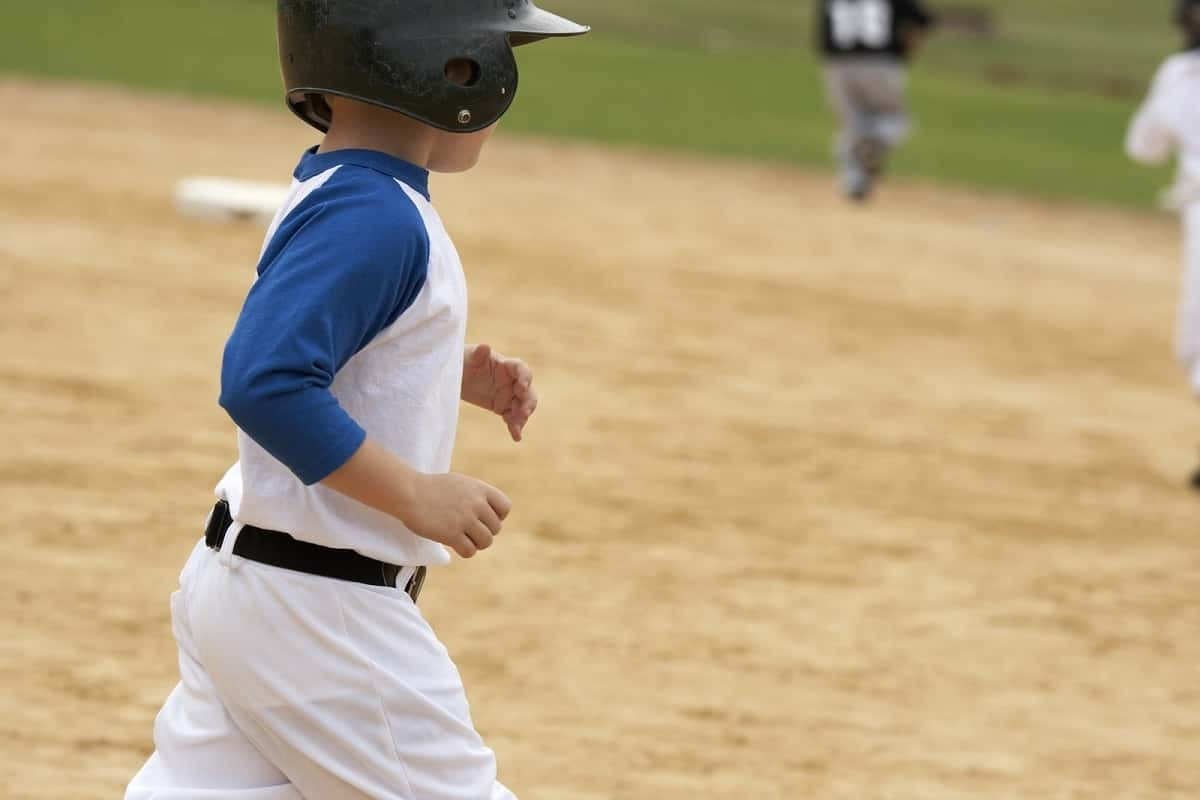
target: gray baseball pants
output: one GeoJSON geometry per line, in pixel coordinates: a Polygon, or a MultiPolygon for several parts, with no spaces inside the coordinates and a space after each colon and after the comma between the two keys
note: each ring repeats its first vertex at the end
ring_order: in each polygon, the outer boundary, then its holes
{"type": "Polygon", "coordinates": [[[886,152],[899,144],[911,133],[912,123],[905,102],[907,68],[902,61],[876,56],[862,56],[826,60],[825,81],[829,100],[842,125],[834,147],[844,181],[848,189],[865,179],[863,166],[855,154],[863,142],[873,142],[886,152]]]}

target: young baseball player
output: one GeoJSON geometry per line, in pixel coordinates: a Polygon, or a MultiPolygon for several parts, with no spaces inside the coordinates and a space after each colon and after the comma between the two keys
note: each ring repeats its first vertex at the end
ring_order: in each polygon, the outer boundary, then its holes
{"type": "MultiPolygon", "coordinates": [[[[1168,58],[1158,71],[1148,97],[1135,116],[1128,132],[1126,145],[1129,155],[1137,161],[1149,164],[1161,164],[1177,153],[1179,160],[1178,180],[1169,200],[1182,214],[1185,231],[1185,267],[1177,331],[1177,355],[1187,372],[1193,393],[1200,398],[1200,0],[1179,0],[1174,19],[1185,34],[1185,50],[1168,58]]],[[[1192,477],[1192,486],[1200,490],[1200,469],[1192,477]]]]}
{"type": "Polygon", "coordinates": [[[906,103],[907,61],[934,20],[919,0],[822,0],[818,5],[818,46],[825,63],[825,78],[828,97],[842,127],[835,144],[843,188],[848,198],[856,202],[867,200],[884,167],[888,154],[910,134],[911,122],[906,103]]]}
{"type": "Polygon", "coordinates": [[[251,288],[223,355],[221,403],[238,425],[239,458],[217,486],[218,502],[170,600],[181,678],[154,723],[155,752],[127,788],[129,800],[299,800],[506,800],[514,795],[497,781],[495,759],[473,726],[459,673],[415,605],[426,568],[448,562],[447,546],[466,558],[492,545],[510,508],[505,494],[478,479],[449,473],[460,398],[499,414],[516,441],[537,404],[528,367],[483,345],[465,345],[466,287],[460,260],[429,198],[428,173],[469,170],[518,87],[513,46],[588,30],[523,0],[345,0],[279,0],[279,43],[289,106],[326,138],[300,159],[288,199],[270,227],[251,288]]]}

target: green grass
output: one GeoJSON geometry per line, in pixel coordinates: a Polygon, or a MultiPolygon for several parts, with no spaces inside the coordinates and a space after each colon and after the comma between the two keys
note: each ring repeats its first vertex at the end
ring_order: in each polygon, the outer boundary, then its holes
{"type": "MultiPolygon", "coordinates": [[[[992,37],[975,36],[953,31],[943,34],[924,57],[934,71],[988,79],[1003,76],[1006,81],[1051,87],[1124,93],[1140,88],[1165,51],[1174,46],[1176,37],[1167,24],[1173,0],[925,0],[930,6],[947,14],[963,7],[990,15],[996,31],[992,37]]],[[[714,52],[806,49],[812,37],[815,3],[790,0],[744,0],[736,5],[719,0],[612,0],[601,5],[588,0],[554,0],[554,8],[623,38],[654,44],[667,43],[714,52]]]]}
{"type": "MultiPolygon", "coordinates": [[[[1046,197],[1146,207],[1168,175],[1130,165],[1120,151],[1124,127],[1156,63],[1175,43],[1166,21],[1170,0],[1131,3],[1126,0],[975,0],[974,5],[992,11],[996,35],[984,38],[950,30],[930,43],[913,74],[913,98],[921,130],[894,162],[899,174],[988,189],[1011,190],[1046,197]]],[[[521,49],[522,83],[519,100],[505,125],[517,131],[708,154],[824,166],[828,164],[832,128],[810,47],[812,6],[787,0],[747,0],[735,5],[715,0],[610,0],[603,5],[583,0],[546,0],[546,5],[595,25],[597,33],[581,40],[554,42],[521,49]]],[[[0,36],[0,72],[46,75],[279,103],[272,0],[42,0],[9,9],[0,36]]]]}
{"type": "Polygon", "coordinates": [[[133,86],[262,100],[276,97],[279,92],[279,69],[274,48],[273,3],[266,0],[40,0],[5,9],[5,24],[0,27],[0,71],[110,82],[133,86]]]}

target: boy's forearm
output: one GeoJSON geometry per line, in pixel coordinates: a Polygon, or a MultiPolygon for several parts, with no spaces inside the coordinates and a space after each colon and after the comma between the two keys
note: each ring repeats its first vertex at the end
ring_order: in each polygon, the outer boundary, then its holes
{"type": "Polygon", "coordinates": [[[452,548],[464,558],[472,557],[478,551],[490,547],[511,507],[509,499],[494,487],[471,477],[449,473],[432,475],[419,472],[400,458],[368,438],[350,459],[320,483],[325,486],[399,520],[414,534],[452,548]]]}
{"type": "Polygon", "coordinates": [[[416,482],[420,473],[400,458],[368,438],[349,460],[323,480],[321,484],[392,517],[405,520],[413,508],[416,492],[416,482]]]}

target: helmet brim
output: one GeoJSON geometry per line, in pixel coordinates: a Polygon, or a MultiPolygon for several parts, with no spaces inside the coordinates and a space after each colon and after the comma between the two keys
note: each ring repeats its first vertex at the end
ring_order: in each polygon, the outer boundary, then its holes
{"type": "Polygon", "coordinates": [[[579,36],[588,33],[591,28],[529,4],[509,28],[509,38],[514,47],[548,38],[579,36]]]}

